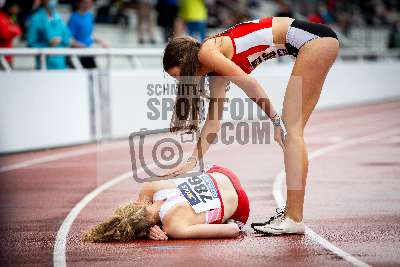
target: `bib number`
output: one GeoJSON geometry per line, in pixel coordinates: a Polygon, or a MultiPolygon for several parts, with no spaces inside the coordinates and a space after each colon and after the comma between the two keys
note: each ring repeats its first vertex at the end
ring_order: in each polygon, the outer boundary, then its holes
{"type": "Polygon", "coordinates": [[[185,198],[186,198],[196,213],[199,213],[217,208],[220,208],[220,201],[217,190],[214,185],[210,177],[206,174],[202,174],[198,176],[179,178],[174,181],[177,187],[185,198]]]}

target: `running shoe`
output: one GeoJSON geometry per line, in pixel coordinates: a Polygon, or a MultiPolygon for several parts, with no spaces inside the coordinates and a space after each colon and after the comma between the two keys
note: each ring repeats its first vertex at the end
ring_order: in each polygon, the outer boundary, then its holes
{"type": "Polygon", "coordinates": [[[276,215],[271,218],[265,222],[261,223],[252,223],[251,226],[257,233],[270,234],[278,235],[281,234],[304,234],[305,227],[303,222],[298,223],[294,221],[290,218],[285,216],[286,208],[282,209],[278,208],[276,210],[276,215]]]}
{"type": "Polygon", "coordinates": [[[284,218],[280,220],[276,220],[269,224],[266,224],[262,226],[254,226],[253,229],[258,233],[277,235],[286,234],[304,234],[305,230],[305,226],[303,222],[298,222],[298,223],[294,221],[290,218],[288,217],[284,217],[284,218]]]}
{"type": "Polygon", "coordinates": [[[286,207],[282,209],[278,208],[276,210],[276,215],[271,217],[266,221],[261,223],[252,223],[251,226],[255,231],[257,229],[254,227],[258,227],[268,225],[276,224],[280,222],[283,218],[286,210],[286,207]]]}

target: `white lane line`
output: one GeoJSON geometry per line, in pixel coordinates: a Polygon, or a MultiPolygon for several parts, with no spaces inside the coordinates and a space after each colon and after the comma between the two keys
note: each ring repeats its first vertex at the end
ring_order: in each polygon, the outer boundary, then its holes
{"type": "MultiPolygon", "coordinates": [[[[132,177],[132,171],[129,171],[118,176],[112,179],[98,187],[92,191],[88,194],[73,207],[63,222],[57,233],[53,254],[53,265],[56,267],[66,267],[66,249],[67,237],[71,227],[74,221],[82,209],[98,195],[109,188],[122,181],[132,177]]],[[[138,173],[143,171],[143,168],[138,169],[138,173]]]]}
{"type": "Polygon", "coordinates": [[[14,170],[29,167],[35,165],[63,159],[94,153],[100,151],[105,151],[115,149],[123,146],[119,143],[113,143],[100,148],[96,147],[92,148],[79,148],[72,151],[63,152],[57,153],[47,156],[37,158],[21,162],[0,167],[0,173],[14,170]]]}
{"type": "MultiPolygon", "coordinates": [[[[129,171],[111,179],[109,181],[98,187],[88,194],[73,207],[63,222],[57,233],[55,244],[53,252],[53,265],[56,267],[66,267],[66,249],[67,237],[71,227],[74,221],[77,217],[83,208],[89,203],[98,195],[104,191],[110,188],[116,184],[125,180],[132,176],[132,172],[129,171]]],[[[274,198],[281,196],[281,203],[284,203],[283,197],[280,194],[276,195],[275,190],[277,177],[274,182],[274,198]]],[[[221,146],[220,148],[216,148],[215,150],[221,150],[225,148],[225,146],[221,146]]],[[[139,168],[137,172],[139,173],[143,172],[143,168],[139,168]]],[[[155,163],[147,165],[150,169],[155,163]]],[[[190,154],[188,153],[184,153],[184,157],[190,154]]],[[[282,177],[280,181],[283,181],[282,177]]],[[[283,174],[284,177],[284,171],[283,174]]]]}
{"type": "MultiPolygon", "coordinates": [[[[89,203],[98,195],[104,191],[125,180],[129,178],[133,178],[133,174],[131,170],[127,172],[122,174],[109,180],[109,181],[103,184],[92,191],[88,194],[75,205],[68,214],[64,220],[57,233],[55,244],[53,252],[53,267],[66,267],[66,251],[67,237],[71,227],[74,221],[85,206],[89,203]]],[[[147,165],[148,168],[150,169],[156,166],[155,162],[147,165]]],[[[137,169],[137,174],[140,174],[145,170],[141,167],[137,169]]],[[[184,153],[183,156],[186,157],[192,153],[184,153]]]]}
{"type": "MultiPolygon", "coordinates": [[[[88,194],[75,205],[70,211],[64,220],[57,233],[55,244],[53,252],[53,267],[66,267],[66,251],[67,237],[71,227],[74,221],[85,206],[89,203],[98,195],[104,191],[110,188],[116,184],[121,182],[129,178],[133,179],[132,175],[132,171],[129,171],[111,179],[107,182],[98,187],[92,191],[88,194]]],[[[151,163],[146,166],[150,169],[155,167],[156,163],[151,163]]],[[[141,174],[144,170],[142,167],[137,169],[137,174],[141,174]]],[[[183,157],[191,156],[191,152],[186,152],[188,153],[183,153],[183,157]]],[[[223,145],[222,147],[216,148],[211,151],[221,150],[225,148],[223,145]]]]}
{"type": "MultiPolygon", "coordinates": [[[[389,131],[381,132],[377,134],[370,135],[359,138],[355,138],[322,148],[312,152],[309,155],[309,160],[322,156],[328,153],[342,149],[350,146],[373,141],[378,140],[382,138],[386,138],[395,134],[399,132],[398,130],[394,131],[389,131]]],[[[316,233],[310,228],[306,226],[306,235],[311,239],[333,253],[356,266],[363,267],[371,266],[356,258],[350,254],[337,247],[316,233]]],[[[273,194],[276,204],[280,207],[285,206],[286,202],[283,191],[284,185],[285,172],[284,167],[278,174],[275,178],[273,185],[273,194]]]]}

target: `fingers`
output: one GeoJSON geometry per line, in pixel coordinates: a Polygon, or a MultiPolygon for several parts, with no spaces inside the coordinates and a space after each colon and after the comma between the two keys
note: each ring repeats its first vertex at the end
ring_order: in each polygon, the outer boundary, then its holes
{"type": "Polygon", "coordinates": [[[183,171],[182,170],[178,170],[174,172],[173,171],[172,176],[177,176],[183,173],[183,171]]]}
{"type": "Polygon", "coordinates": [[[149,235],[149,237],[150,239],[159,241],[166,240],[166,239],[152,233],[149,235]]]}
{"type": "Polygon", "coordinates": [[[283,150],[285,149],[285,146],[283,141],[280,135],[276,135],[274,139],[275,139],[276,142],[280,145],[283,150]]]}
{"type": "Polygon", "coordinates": [[[164,173],[160,175],[160,177],[173,176],[175,176],[176,170],[177,172],[176,168],[169,170],[164,173]]]}
{"type": "Polygon", "coordinates": [[[166,239],[168,238],[166,234],[166,232],[165,232],[157,225],[156,225],[154,230],[158,233],[158,235],[166,239]]]}
{"type": "Polygon", "coordinates": [[[280,140],[279,144],[281,147],[283,151],[285,148],[285,147],[284,143],[280,140]]]}
{"type": "Polygon", "coordinates": [[[168,171],[166,176],[176,176],[181,174],[185,172],[184,170],[184,166],[182,165],[180,165],[168,171]]]}
{"type": "Polygon", "coordinates": [[[163,240],[167,240],[168,239],[167,237],[163,237],[152,233],[149,237],[151,238],[149,239],[161,241],[163,240]]]}
{"type": "Polygon", "coordinates": [[[157,225],[150,228],[150,230],[149,235],[150,239],[157,240],[167,240],[168,238],[165,232],[161,230],[161,228],[157,225]]]}
{"type": "Polygon", "coordinates": [[[285,142],[284,144],[285,133],[281,127],[275,127],[274,130],[274,140],[280,145],[283,150],[285,149],[285,142]]]}
{"type": "Polygon", "coordinates": [[[284,151],[285,147],[285,146],[281,138],[279,138],[278,141],[279,144],[284,151]]]}
{"type": "Polygon", "coordinates": [[[177,176],[185,173],[193,169],[195,167],[190,165],[190,163],[186,162],[185,162],[176,167],[166,171],[166,172],[158,176],[160,177],[173,176],[177,176]]]}

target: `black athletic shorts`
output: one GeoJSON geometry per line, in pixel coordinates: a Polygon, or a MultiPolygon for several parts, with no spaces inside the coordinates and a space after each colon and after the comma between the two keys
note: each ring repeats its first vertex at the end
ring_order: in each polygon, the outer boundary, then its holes
{"type": "Polygon", "coordinates": [[[329,27],[325,25],[314,23],[298,20],[294,20],[288,29],[286,36],[286,48],[289,54],[296,57],[301,47],[306,43],[314,39],[325,37],[330,37],[338,39],[336,33],[329,27]]]}

